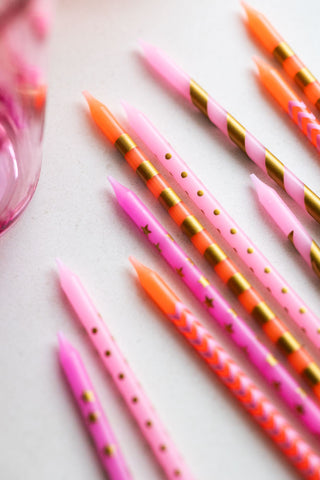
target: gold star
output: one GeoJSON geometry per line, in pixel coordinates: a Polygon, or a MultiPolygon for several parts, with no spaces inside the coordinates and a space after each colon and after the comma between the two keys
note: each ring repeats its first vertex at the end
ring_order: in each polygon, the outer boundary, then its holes
{"type": "Polygon", "coordinates": [[[116,449],[115,445],[109,444],[111,445],[106,445],[103,449],[104,454],[109,457],[113,456],[115,454],[116,450],[116,449]]]}
{"type": "Polygon", "coordinates": [[[279,390],[281,386],[281,382],[279,381],[274,381],[272,385],[273,385],[273,387],[277,390],[279,390]]]}
{"type": "Polygon", "coordinates": [[[209,308],[213,308],[213,300],[214,302],[213,298],[208,298],[210,297],[205,296],[205,302],[204,300],[205,305],[209,308]]]}
{"type": "Polygon", "coordinates": [[[168,232],[166,236],[167,236],[170,240],[174,242],[174,239],[168,232]]]}
{"type": "Polygon", "coordinates": [[[296,411],[300,414],[304,414],[304,409],[303,405],[299,404],[300,405],[296,405],[296,411]]]}
{"type": "Polygon", "coordinates": [[[177,274],[181,277],[184,277],[183,271],[183,267],[178,268],[176,270],[177,274]]]}
{"type": "Polygon", "coordinates": [[[247,355],[248,353],[248,348],[249,347],[245,346],[241,348],[243,349],[242,350],[244,353],[245,354],[247,355]]]}
{"type": "Polygon", "coordinates": [[[142,230],[145,235],[147,235],[151,233],[153,233],[149,230],[148,225],[147,223],[145,227],[141,227],[142,230]]]}
{"type": "Polygon", "coordinates": [[[161,252],[161,251],[160,247],[159,242],[156,244],[154,244],[155,248],[159,251],[160,254],[161,252]]]}
{"type": "Polygon", "coordinates": [[[226,331],[231,334],[235,333],[234,332],[233,328],[233,324],[231,322],[229,325],[228,323],[225,327],[226,331]]]}
{"type": "Polygon", "coordinates": [[[200,278],[198,281],[203,287],[207,287],[209,284],[209,282],[202,274],[200,278]]]}

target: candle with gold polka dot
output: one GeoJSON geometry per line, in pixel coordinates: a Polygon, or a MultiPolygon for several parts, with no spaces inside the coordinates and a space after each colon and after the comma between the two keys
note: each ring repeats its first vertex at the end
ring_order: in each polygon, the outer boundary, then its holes
{"type": "MultiPolygon", "coordinates": [[[[188,237],[201,255],[207,260],[219,277],[235,295],[238,300],[251,315],[269,338],[287,358],[292,367],[300,374],[302,378],[310,384],[315,394],[320,400],[320,369],[315,361],[256,291],[208,232],[154,166],[110,112],[107,107],[86,92],[86,97],[89,104],[91,114],[96,123],[106,136],[118,149],[135,172],[139,175],[153,195],[159,200],[174,221],[188,237]]],[[[237,231],[233,226],[230,231],[230,235],[235,235],[237,231]]]]}
{"type": "Polygon", "coordinates": [[[64,373],[80,411],[88,431],[92,439],[104,469],[110,480],[131,480],[132,478],[127,467],[123,456],[102,407],[79,353],[66,339],[62,333],[59,333],[59,359],[64,373]]]}
{"type": "Polygon", "coordinates": [[[104,365],[136,423],[168,480],[195,480],[193,477],[154,409],[148,398],[109,331],[107,327],[81,282],[79,278],[60,261],[58,263],[61,286],[100,357],[104,365]]]}
{"type": "Polygon", "coordinates": [[[210,369],[214,372],[245,409],[266,433],[303,476],[307,478],[320,478],[320,459],[311,448],[287,422],[252,381],[229,356],[175,294],[172,290],[157,273],[131,257],[131,262],[136,270],[140,283],[149,296],[199,355],[208,365],[210,369]]]}
{"type": "MultiPolygon", "coordinates": [[[[154,247],[202,305],[213,319],[222,328],[237,347],[241,349],[248,359],[252,363],[280,397],[296,414],[309,430],[320,438],[320,410],[306,393],[272,354],[260,341],[255,334],[237,314],[213,286],[209,282],[197,267],[135,194],[125,187],[114,180],[110,179],[119,204],[141,232],[154,247]]],[[[164,299],[162,305],[168,305],[164,299]]]]}
{"type": "MultiPolygon", "coordinates": [[[[174,179],[188,195],[189,197],[228,243],[254,274],[314,344],[318,348],[320,348],[320,321],[294,290],[277,271],[275,267],[269,262],[254,243],[249,238],[196,175],[144,114],[130,105],[123,103],[131,127],[174,179]]],[[[320,261],[317,249],[310,241],[306,250],[310,255],[313,251],[313,268],[320,270],[320,261]]],[[[278,209],[274,209],[275,215],[278,209]]]]}
{"type": "Polygon", "coordinates": [[[289,196],[318,222],[320,223],[320,198],[308,187],[275,156],[265,147],[242,125],[187,74],[178,66],[161,50],[144,42],[140,42],[146,59],[153,69],[158,73],[185,98],[196,107],[226,136],[238,147],[260,168],[285,191],[287,192],[289,196]]]}

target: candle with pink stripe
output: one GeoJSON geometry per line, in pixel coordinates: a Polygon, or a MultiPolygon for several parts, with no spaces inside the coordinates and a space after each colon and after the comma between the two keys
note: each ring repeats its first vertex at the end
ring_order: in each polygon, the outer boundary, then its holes
{"type": "MultiPolygon", "coordinates": [[[[123,102],[130,125],[136,133],[160,162],[207,218],[238,255],[313,343],[320,349],[320,321],[297,294],[280,275],[275,268],[265,257],[224,209],[214,196],[198,178],[195,174],[144,114],[128,104],[123,102]]],[[[310,256],[310,243],[309,245],[309,258],[310,256]]]]}
{"type": "Polygon", "coordinates": [[[161,50],[145,42],[141,42],[144,54],[147,61],[154,69],[158,73],[184,97],[190,102],[194,104],[205,116],[235,144],[257,165],[284,190],[306,211],[320,224],[320,198],[293,173],[275,156],[265,147],[249,132],[229,113],[223,108],[201,87],[187,74],[179,67],[161,50]]]}
{"type": "MultiPolygon", "coordinates": [[[[251,175],[255,187],[257,192],[259,201],[284,234],[288,237],[296,249],[320,279],[320,249],[316,242],[311,237],[288,207],[274,190],[258,179],[255,175],[251,175]]],[[[318,335],[320,335],[320,328],[318,328],[318,335]]]]}
{"type": "Polygon", "coordinates": [[[185,284],[215,321],[220,325],[230,338],[245,354],[249,360],[283,400],[297,415],[307,428],[319,437],[320,433],[320,411],[313,401],[309,398],[299,385],[273,355],[260,341],[255,334],[236,313],[196,266],[134,193],[114,180],[110,179],[119,204],[137,227],[165,260],[176,274],[185,284]]]}
{"type": "Polygon", "coordinates": [[[60,261],[58,263],[61,286],[100,357],[105,367],[144,437],[168,480],[195,480],[192,475],[159,418],[148,398],[113,338],[107,327],[81,282],[79,278],[60,261]]]}

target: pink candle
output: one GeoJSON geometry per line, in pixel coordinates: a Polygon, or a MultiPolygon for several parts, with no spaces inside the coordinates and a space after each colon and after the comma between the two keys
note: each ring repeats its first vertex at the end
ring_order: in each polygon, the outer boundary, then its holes
{"type": "Polygon", "coordinates": [[[192,476],[168,434],[149,400],[111,335],[100,314],[77,276],[66,267],[62,262],[58,261],[61,286],[100,357],[106,369],[109,373],[120,394],[137,424],[142,434],[149,445],[155,457],[162,468],[168,480],[195,480],[192,476]]]}
{"type": "MultiPolygon", "coordinates": [[[[130,105],[123,103],[131,127],[158,159],[163,166],[189,196],[190,198],[238,255],[308,337],[314,343],[316,347],[320,348],[320,321],[313,312],[309,309],[298,295],[287,282],[283,279],[276,269],[265,257],[230,216],[207,188],[143,113],[134,108],[130,105]],[[231,234],[230,231],[236,231],[236,234],[231,234]]],[[[307,256],[310,264],[311,240],[307,241],[307,256]]],[[[313,263],[315,269],[320,267],[318,254],[313,263]]],[[[295,239],[299,234],[300,227],[294,234],[295,239]]],[[[311,251],[316,252],[315,242],[311,251]]]]}
{"type": "Polygon", "coordinates": [[[320,433],[320,410],[272,354],[259,340],[253,332],[214,288],[190,259],[135,194],[114,180],[110,179],[118,201],[120,205],[138,228],[143,233],[174,271],[206,309],[215,321],[223,328],[230,338],[246,355],[251,362],[291,409],[293,409],[304,424],[319,437],[320,433]]]}
{"type": "Polygon", "coordinates": [[[64,373],[81,413],[83,419],[94,444],[104,469],[107,473],[110,480],[131,480],[132,477],[128,470],[118,444],[101,405],[78,351],[69,343],[61,333],[59,333],[59,359],[64,373]]]}
{"type": "MultiPolygon", "coordinates": [[[[288,237],[296,249],[308,264],[310,268],[312,268],[317,276],[320,277],[320,248],[307,232],[302,225],[280,197],[273,189],[258,179],[255,175],[251,175],[255,187],[257,192],[259,201],[284,234],[288,237]]],[[[320,335],[320,326],[318,325],[317,333],[318,347],[320,347],[320,343],[319,339],[320,335]]]]}

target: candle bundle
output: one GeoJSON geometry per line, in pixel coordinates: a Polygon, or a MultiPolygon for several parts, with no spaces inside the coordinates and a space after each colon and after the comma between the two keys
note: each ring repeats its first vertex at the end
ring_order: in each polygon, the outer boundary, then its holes
{"type": "Polygon", "coordinates": [[[185,480],[194,480],[192,476],[168,434],[145,393],[112,337],[107,327],[81,282],[79,278],[60,261],[58,263],[61,286],[100,357],[104,366],[109,373],[116,387],[158,462],[165,474],[168,480],[173,480],[178,477],[185,480]]]}
{"type": "Polygon", "coordinates": [[[166,261],[172,269],[185,284],[211,316],[224,330],[235,344],[244,351],[248,358],[266,380],[286,403],[292,409],[297,413],[299,419],[316,435],[320,435],[320,410],[299,386],[272,354],[259,340],[253,332],[214,288],[196,266],[145,206],[133,192],[111,179],[111,182],[119,204],[141,232],[145,235],[150,243],[155,247],[157,251],[166,261]]]}
{"type": "Polygon", "coordinates": [[[131,106],[123,103],[130,125],[136,133],[180,186],[211,223],[261,282],[271,293],[279,303],[316,346],[320,349],[320,321],[279,274],[276,270],[224,209],[212,194],[148,119],[142,113],[131,106]]]}
{"type": "Polygon", "coordinates": [[[143,288],[156,304],[196,351],[254,419],[270,437],[304,477],[312,479],[320,478],[320,459],[312,450],[310,446],[306,444],[266,398],[251,380],[227,354],[202,325],[196,319],[158,274],[135,260],[130,259],[136,271],[140,282],[143,288]]]}
{"type": "MultiPolygon", "coordinates": [[[[251,175],[255,187],[257,191],[259,200],[269,214],[282,231],[289,239],[296,249],[320,279],[320,249],[317,244],[310,236],[290,210],[275,191],[259,180],[255,175],[251,175]]],[[[320,335],[320,330],[318,332],[320,335]]]]}
{"type": "Polygon", "coordinates": [[[145,57],[154,70],[158,73],[185,98],[194,105],[226,136],[244,152],[259,167],[283,189],[287,192],[289,196],[315,219],[320,223],[320,198],[298,178],[277,158],[267,149],[249,132],[229,113],[224,109],[204,90],[188,75],[179,67],[161,50],[143,42],[142,45],[145,57]]]}
{"type": "MultiPolygon", "coordinates": [[[[238,300],[256,321],[271,341],[286,355],[289,362],[292,366],[312,387],[315,394],[320,398],[320,370],[317,364],[296,339],[288,329],[269,307],[264,300],[255,290],[202,225],[162,176],[124,130],[105,105],[93,98],[90,94],[85,93],[92,116],[105,135],[118,149],[132,168],[136,171],[156,198],[163,204],[174,221],[189,238],[200,254],[204,256],[219,277],[236,296],[238,300]]],[[[236,234],[236,229],[231,229],[230,234],[236,234]]]]}
{"type": "Polygon", "coordinates": [[[279,62],[290,77],[293,78],[309,99],[319,110],[320,108],[320,84],[286,42],[270,23],[265,16],[253,8],[242,2],[244,8],[247,15],[248,25],[249,28],[260,42],[275,58],[279,62]]]}

